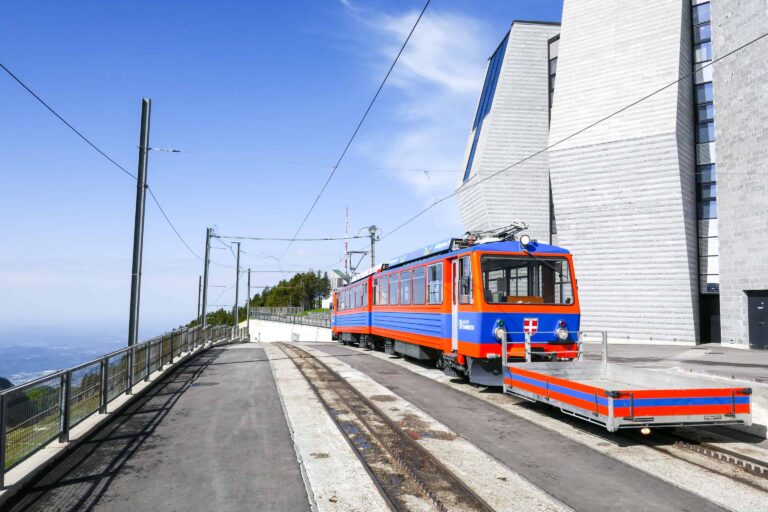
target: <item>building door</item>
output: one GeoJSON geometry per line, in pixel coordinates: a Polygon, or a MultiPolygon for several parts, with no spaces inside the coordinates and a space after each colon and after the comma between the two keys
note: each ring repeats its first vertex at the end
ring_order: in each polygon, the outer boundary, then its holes
{"type": "Polygon", "coordinates": [[[453,259],[451,268],[452,272],[451,279],[452,284],[451,315],[452,351],[458,351],[458,319],[459,307],[458,309],[460,280],[459,269],[459,259],[453,259]]]}
{"type": "Polygon", "coordinates": [[[761,349],[768,349],[768,291],[755,291],[748,293],[749,327],[749,340],[750,348],[761,349]]]}

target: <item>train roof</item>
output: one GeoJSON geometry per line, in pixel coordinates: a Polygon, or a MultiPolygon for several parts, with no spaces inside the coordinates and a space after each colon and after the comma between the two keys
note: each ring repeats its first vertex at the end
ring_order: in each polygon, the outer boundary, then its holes
{"type": "MultiPolygon", "coordinates": [[[[470,243],[466,240],[454,238],[438,242],[408,253],[387,262],[386,267],[388,269],[405,265],[416,261],[430,259],[440,255],[478,251],[501,252],[523,252],[523,246],[519,240],[481,240],[476,243],[470,243]]],[[[533,241],[524,247],[526,251],[531,253],[562,254],[571,254],[568,250],[561,247],[533,241]]]]}

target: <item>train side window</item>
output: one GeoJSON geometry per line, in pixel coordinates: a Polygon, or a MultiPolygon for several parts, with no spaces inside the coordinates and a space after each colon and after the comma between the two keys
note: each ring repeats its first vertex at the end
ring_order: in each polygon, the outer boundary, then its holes
{"type": "Polygon", "coordinates": [[[401,273],[400,276],[400,303],[403,305],[409,305],[411,302],[411,282],[412,272],[409,270],[401,273]]]}
{"type": "Polygon", "coordinates": [[[429,304],[443,304],[443,262],[428,266],[428,300],[429,304]]]}
{"type": "Polygon", "coordinates": [[[339,290],[339,308],[341,311],[345,310],[345,290],[341,289],[343,290],[339,290]]]}
{"type": "Polygon", "coordinates": [[[379,304],[384,306],[388,305],[388,275],[381,278],[379,290],[379,304]]]}
{"type": "Polygon", "coordinates": [[[361,286],[361,306],[363,307],[367,307],[368,305],[368,289],[367,282],[364,282],[361,286]]]}
{"type": "Polygon", "coordinates": [[[426,294],[426,284],[425,267],[420,267],[413,270],[413,285],[412,296],[414,305],[425,304],[426,294]]]}
{"type": "Polygon", "coordinates": [[[459,303],[464,304],[473,304],[472,289],[472,281],[471,260],[470,256],[464,256],[459,261],[459,303]]]}
{"type": "Polygon", "coordinates": [[[378,278],[373,280],[372,291],[372,304],[374,305],[378,305],[379,303],[378,288],[379,290],[379,280],[378,278]]]}
{"type": "Polygon", "coordinates": [[[399,283],[399,274],[391,274],[390,277],[389,291],[390,305],[398,305],[399,289],[398,285],[399,283]]]}

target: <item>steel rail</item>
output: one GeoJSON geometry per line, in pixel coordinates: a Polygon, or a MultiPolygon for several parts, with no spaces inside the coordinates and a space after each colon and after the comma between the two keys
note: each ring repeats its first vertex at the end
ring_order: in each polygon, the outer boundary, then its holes
{"type": "Polygon", "coordinates": [[[280,346],[306,379],[310,386],[372,476],[376,484],[390,503],[403,504],[405,496],[413,496],[406,487],[415,485],[421,498],[432,504],[439,511],[455,509],[485,511],[493,510],[484,500],[468,487],[462,481],[368,399],[326,364],[314,356],[282,342],[280,346]],[[363,449],[352,441],[339,418],[339,405],[345,406],[361,428],[357,430],[367,441],[364,446],[377,445],[381,447],[387,460],[375,460],[377,467],[372,467],[367,459],[369,449],[363,449]],[[402,482],[393,484],[392,478],[385,477],[392,473],[404,476],[402,482]],[[316,373],[323,384],[323,389],[316,385],[310,375],[311,371],[316,373]],[[339,401],[332,407],[328,402],[328,393],[334,393],[339,401]],[[383,474],[380,466],[382,462],[390,469],[383,474]]]}

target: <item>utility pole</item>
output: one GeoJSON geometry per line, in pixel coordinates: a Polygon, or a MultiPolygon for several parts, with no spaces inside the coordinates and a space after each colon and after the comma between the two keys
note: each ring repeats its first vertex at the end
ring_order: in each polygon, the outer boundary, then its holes
{"type": "Polygon", "coordinates": [[[371,268],[375,268],[375,244],[377,240],[376,236],[377,230],[377,226],[373,225],[368,228],[370,237],[370,250],[371,268]]]}
{"type": "Polygon", "coordinates": [[[199,276],[198,293],[197,315],[198,322],[200,325],[201,321],[201,306],[202,284],[202,275],[199,276]]]}
{"type": "Polygon", "coordinates": [[[248,327],[250,318],[251,296],[251,269],[249,268],[247,272],[247,303],[246,314],[247,312],[246,324],[248,327]]]}
{"type": "Polygon", "coordinates": [[[233,242],[237,244],[236,271],[235,296],[234,316],[234,320],[235,332],[239,332],[239,287],[240,265],[240,250],[241,242],[233,242]]]}
{"type": "Polygon", "coordinates": [[[348,275],[350,274],[350,259],[348,243],[348,205],[345,209],[345,229],[344,250],[344,254],[345,274],[348,275]]]}
{"type": "Polygon", "coordinates": [[[207,322],[206,315],[207,317],[207,298],[209,275],[210,251],[211,228],[206,228],[205,256],[204,260],[203,288],[202,293],[201,314],[202,318],[201,323],[203,329],[205,329],[207,322]]]}
{"type": "MultiPolygon", "coordinates": [[[[132,270],[128,339],[128,347],[137,344],[140,304],[140,293],[142,266],[144,223],[148,156],[149,142],[151,100],[143,97],[142,104],[137,182],[132,270]]],[[[133,362],[129,360],[129,370],[133,362]]],[[[129,371],[131,377],[133,372],[129,371]]]]}

